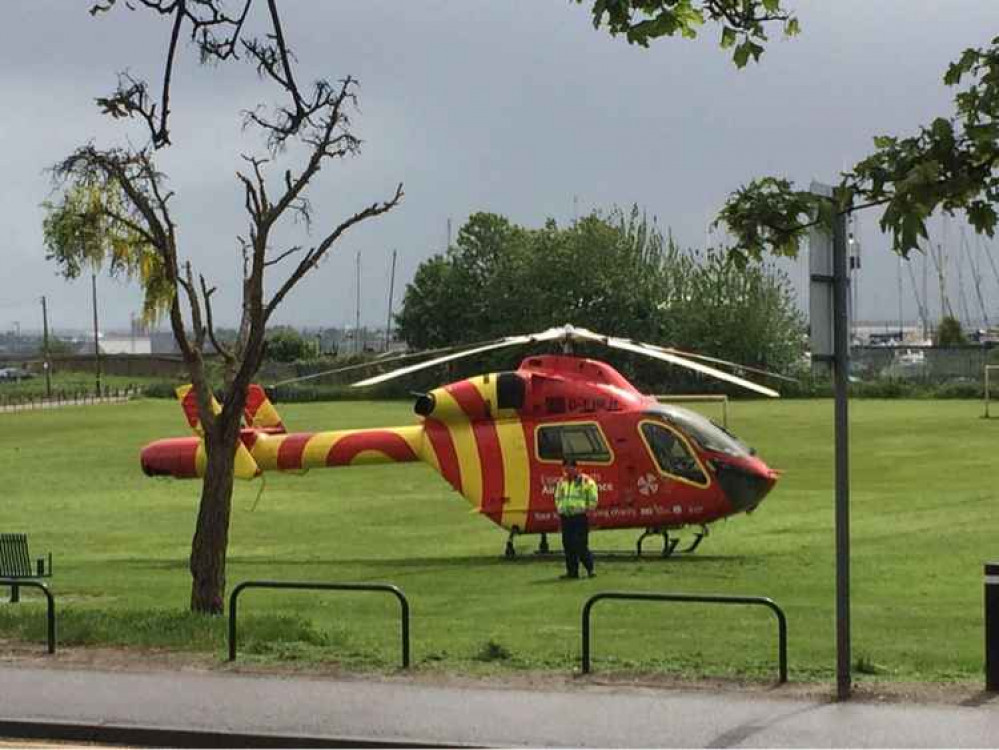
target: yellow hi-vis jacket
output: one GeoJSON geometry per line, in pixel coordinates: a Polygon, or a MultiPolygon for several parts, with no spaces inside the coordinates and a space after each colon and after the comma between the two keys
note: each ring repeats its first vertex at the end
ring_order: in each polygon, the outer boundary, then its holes
{"type": "Polygon", "coordinates": [[[583,474],[579,474],[577,482],[563,477],[557,484],[555,492],[555,505],[558,514],[562,516],[573,516],[583,514],[588,510],[596,507],[598,503],[598,488],[596,482],[591,478],[583,474]]]}

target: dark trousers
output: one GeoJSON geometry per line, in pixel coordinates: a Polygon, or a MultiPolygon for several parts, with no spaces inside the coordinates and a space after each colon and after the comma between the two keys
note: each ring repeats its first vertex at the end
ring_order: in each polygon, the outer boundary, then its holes
{"type": "Polygon", "coordinates": [[[572,577],[578,577],[579,571],[579,563],[581,562],[588,573],[592,573],[594,568],[593,558],[588,546],[588,520],[585,514],[570,516],[560,516],[561,533],[567,574],[572,577]]]}

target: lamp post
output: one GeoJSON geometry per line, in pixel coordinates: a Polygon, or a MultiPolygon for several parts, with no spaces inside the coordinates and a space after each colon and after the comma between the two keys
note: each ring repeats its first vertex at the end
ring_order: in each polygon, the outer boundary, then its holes
{"type": "Polygon", "coordinates": [[[101,359],[99,343],[96,280],[96,272],[92,272],[92,289],[93,311],[94,344],[95,360],[96,382],[96,395],[99,399],[102,393],[101,376],[101,359]]]}
{"type": "Polygon", "coordinates": [[[46,297],[42,295],[41,300],[43,316],[43,339],[44,357],[43,368],[45,373],[46,383],[46,398],[51,400],[51,370],[49,344],[49,340],[46,297]]]}

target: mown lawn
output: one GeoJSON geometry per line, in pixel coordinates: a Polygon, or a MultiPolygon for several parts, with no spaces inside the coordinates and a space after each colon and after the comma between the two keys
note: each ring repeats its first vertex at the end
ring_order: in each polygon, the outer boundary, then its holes
{"type": "MultiPolygon", "coordinates": [[[[834,581],[832,403],[827,401],[737,402],[730,406],[730,427],[785,475],[758,512],[719,523],[693,556],[670,560],[599,559],[597,580],[560,583],[560,560],[525,556],[511,564],[501,558],[506,533],[477,515],[429,467],[410,465],[313,471],[306,476],[269,476],[258,503],[259,483],[237,485],[229,561],[229,584],[248,579],[387,581],[402,587],[413,605],[413,663],[459,671],[531,668],[569,670],[578,665],[580,610],[588,594],[609,589],[767,595],[789,614],[791,679],[828,679],[834,674],[834,581]]],[[[143,477],[137,451],[149,439],[184,434],[185,426],[177,404],[151,400],[126,404],[0,415],[0,531],[28,531],[34,554],[53,550],[62,642],[158,645],[223,652],[224,623],[185,615],[190,583],[186,565],[199,491],[198,483],[143,477]]],[[[982,670],[982,562],[999,556],[996,539],[999,420],[981,420],[978,401],[853,401],[852,406],[853,654],[861,672],[889,679],[975,678],[982,670]]],[[[604,602],[595,609],[594,669],[667,670],[683,674],[772,677],[776,651],[772,616],[766,610],[604,602]]],[[[252,659],[329,659],[365,668],[391,668],[398,660],[397,604],[387,596],[253,592],[244,595],[246,647],[252,659]]],[[[288,426],[304,430],[407,424],[413,419],[409,404],[398,402],[280,405],[288,426]]],[[[0,638],[42,638],[41,603],[27,595],[20,607],[0,605],[0,638]]],[[[595,534],[593,547],[630,550],[637,532],[595,534]]],[[[527,538],[517,546],[528,553],[535,541],[527,538]]]]}

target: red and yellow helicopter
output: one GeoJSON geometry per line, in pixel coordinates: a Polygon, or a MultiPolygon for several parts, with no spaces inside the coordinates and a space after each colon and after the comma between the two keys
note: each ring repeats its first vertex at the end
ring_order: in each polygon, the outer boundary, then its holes
{"type": "MultiPolygon", "coordinates": [[[[591,517],[591,529],[643,529],[636,548],[641,555],[642,541],[651,534],[663,536],[663,556],[674,553],[679,540],[669,533],[691,525],[698,529],[692,543],[680,552],[692,552],[706,535],[709,523],[756,508],[773,487],[779,476],[731,433],[694,411],[662,403],[642,393],[606,362],[561,353],[526,357],[517,370],[468,378],[419,395],[413,408],[421,420],[411,426],[289,434],[262,387],[250,386],[236,462],[236,476],[250,480],[263,472],[421,461],[433,468],[482,515],[510,532],[504,554],[514,557],[516,535],[541,534],[540,551],[548,551],[547,534],[558,530],[553,494],[567,454],[599,484],[599,503],[591,517]]],[[[463,357],[512,346],[559,340],[567,352],[574,341],[593,342],[675,364],[774,398],[778,392],[703,363],[735,366],[722,360],[614,337],[567,325],[536,334],[508,337],[362,380],[354,386],[368,386],[463,357]]],[[[190,479],[204,475],[205,452],[199,436],[154,441],[141,451],[144,473],[190,479]]],[[[191,427],[198,430],[197,411],[190,385],[177,390],[191,427]]]]}

